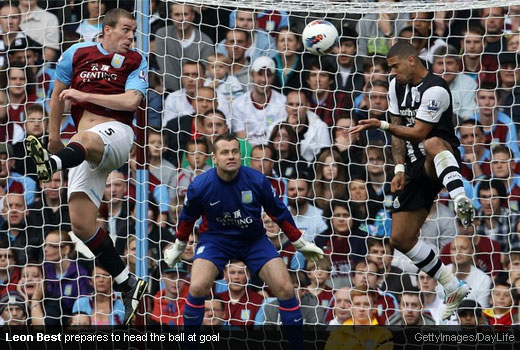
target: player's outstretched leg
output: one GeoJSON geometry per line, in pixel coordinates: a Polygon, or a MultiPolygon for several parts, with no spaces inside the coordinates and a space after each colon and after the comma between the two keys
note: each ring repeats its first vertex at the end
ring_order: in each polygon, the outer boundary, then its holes
{"type": "Polygon", "coordinates": [[[28,155],[34,160],[36,164],[37,174],[39,180],[45,182],[49,182],[51,179],[53,171],[51,166],[49,153],[43,146],[39,140],[34,135],[30,135],[25,139],[25,144],[28,155]]]}
{"type": "Polygon", "coordinates": [[[407,256],[417,267],[439,282],[444,287],[446,296],[445,301],[445,308],[442,315],[442,319],[449,319],[456,310],[458,306],[469,293],[470,289],[466,282],[460,280],[443,264],[429,245],[418,239],[418,233],[427,216],[426,210],[420,208],[420,210],[404,212],[394,212],[392,219],[392,226],[391,241],[393,246],[407,256]]]}
{"type": "Polygon", "coordinates": [[[468,227],[473,223],[474,211],[472,201],[466,196],[462,179],[463,179],[458,162],[447,144],[447,142],[439,138],[430,138],[425,143],[425,149],[430,158],[433,158],[433,162],[436,174],[438,178],[449,192],[450,197],[454,200],[456,213],[464,227],[468,227]]]}

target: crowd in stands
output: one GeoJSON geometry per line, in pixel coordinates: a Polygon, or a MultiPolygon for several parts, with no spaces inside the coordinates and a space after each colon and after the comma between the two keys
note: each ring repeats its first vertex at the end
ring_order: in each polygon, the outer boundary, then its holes
{"type": "MultiPolygon", "coordinates": [[[[152,0],[147,107],[146,160],[149,172],[148,253],[146,258],[151,286],[144,307],[145,314],[137,323],[181,325],[197,235],[192,235],[182,262],[172,268],[161,262],[162,250],[174,240],[177,222],[187,188],[196,176],[212,167],[213,139],[229,131],[240,139],[242,163],[268,175],[274,191],[289,208],[304,238],[324,248],[327,254],[320,262],[305,261],[267,214],[263,219],[266,233],[288,267],[306,324],[438,325],[445,324],[518,324],[520,297],[520,150],[518,142],[520,123],[520,6],[439,12],[367,14],[362,15],[340,14],[328,18],[340,31],[339,43],[334,54],[318,57],[304,53],[301,36],[304,25],[320,15],[311,14],[193,6],[189,4],[152,0]],[[393,197],[389,187],[394,172],[390,137],[379,129],[352,136],[347,130],[365,118],[387,119],[390,72],[385,56],[391,44],[399,40],[408,40],[417,48],[426,67],[450,84],[466,191],[478,209],[474,225],[466,229],[456,220],[447,192],[440,195],[421,230],[421,237],[457,275],[471,286],[472,292],[451,320],[441,321],[444,299],[435,280],[419,271],[390,244],[393,197]]],[[[67,206],[67,172],[57,172],[48,183],[38,183],[34,164],[27,157],[22,140],[29,134],[45,140],[56,63],[62,52],[79,41],[102,41],[102,17],[115,3],[103,0],[86,0],[48,9],[43,1],[19,0],[18,5],[8,2],[0,4],[0,162],[0,321],[9,324],[32,324],[119,325],[124,317],[124,306],[110,276],[72,231],[67,206]]],[[[231,261],[206,300],[204,325],[252,326],[280,324],[277,301],[266,286],[240,261],[231,261]]],[[[133,273],[138,262],[135,231],[137,158],[134,150],[127,165],[109,174],[99,218],[133,273]]],[[[68,111],[62,116],[61,135],[65,144],[76,131],[68,111]]]]}

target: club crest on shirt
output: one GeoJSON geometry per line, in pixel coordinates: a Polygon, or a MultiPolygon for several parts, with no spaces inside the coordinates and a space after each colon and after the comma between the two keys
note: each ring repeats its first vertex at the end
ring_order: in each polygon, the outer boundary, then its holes
{"type": "Polygon", "coordinates": [[[246,191],[242,191],[241,193],[242,197],[242,203],[247,204],[252,203],[253,200],[252,191],[250,190],[246,191]]]}
{"type": "Polygon", "coordinates": [[[121,68],[123,64],[125,57],[116,53],[113,57],[111,63],[112,67],[116,68],[117,69],[121,68]]]}
{"type": "Polygon", "coordinates": [[[430,99],[427,107],[428,111],[435,112],[437,112],[439,110],[440,106],[440,102],[433,99],[430,99]]]}
{"type": "Polygon", "coordinates": [[[393,208],[396,209],[400,208],[400,202],[398,197],[395,197],[393,204],[393,208]]]}
{"type": "Polygon", "coordinates": [[[244,320],[248,320],[250,319],[251,311],[249,310],[244,309],[242,310],[241,311],[241,319],[244,320]]]}

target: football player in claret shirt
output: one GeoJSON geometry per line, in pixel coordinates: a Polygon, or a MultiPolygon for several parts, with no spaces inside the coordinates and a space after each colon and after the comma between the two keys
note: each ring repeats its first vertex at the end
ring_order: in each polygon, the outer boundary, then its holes
{"type": "Polygon", "coordinates": [[[70,168],[68,192],[70,217],[73,231],[89,248],[112,276],[123,296],[125,307],[125,324],[129,324],[146,289],[147,283],[130,275],[105,230],[97,225],[97,216],[107,177],[112,170],[117,169],[127,162],[134,138],[132,123],[134,113],[141,102],[147,88],[147,65],[145,57],[131,48],[136,29],[136,20],[127,10],[114,9],[107,12],[103,20],[103,43],[80,43],[72,46],[64,52],[57,64],[55,84],[51,99],[49,130],[49,151],[45,149],[35,136],[27,136],[26,143],[28,154],[36,161],[38,178],[44,182],[49,182],[54,172],[70,168]],[[78,130],[64,149],[60,136],[60,125],[66,101],[72,102],[71,113],[78,130]]]}
{"type": "MultiPolygon", "coordinates": [[[[323,251],[312,243],[305,241],[296,226],[289,211],[274,192],[268,179],[257,170],[240,166],[239,140],[231,134],[223,134],[215,139],[213,157],[216,167],[196,177],[189,187],[177,230],[177,238],[175,244],[165,251],[164,260],[171,266],[178,261],[187,244],[188,238],[196,221],[202,216],[202,221],[191,274],[191,283],[184,313],[185,330],[189,333],[198,332],[204,316],[204,301],[215,279],[223,270],[229,260],[236,259],[244,262],[252,274],[258,275],[270,288],[279,301],[281,318],[283,325],[302,325],[302,316],[287,269],[279,254],[266,236],[261,218],[262,208],[279,225],[297,250],[301,252],[307,259],[322,259],[323,251]]],[[[302,349],[303,341],[297,327],[287,327],[289,340],[293,349],[302,349]]]]}
{"type": "Polygon", "coordinates": [[[442,319],[449,319],[470,290],[467,284],[456,277],[439,259],[428,245],[419,239],[419,232],[427,217],[433,203],[441,189],[445,186],[454,202],[456,214],[466,228],[473,223],[474,210],[472,202],[465,194],[460,167],[459,141],[454,132],[453,117],[453,104],[450,90],[446,82],[426,69],[419,58],[419,51],[407,42],[399,42],[391,47],[387,55],[387,61],[395,77],[391,80],[389,92],[389,111],[391,123],[372,118],[359,121],[359,125],[350,129],[349,133],[358,133],[365,130],[378,128],[392,135],[392,152],[395,164],[394,177],[391,183],[391,191],[396,194],[393,204],[391,242],[394,247],[404,254],[419,268],[438,281],[444,287],[446,295],[446,304],[442,319]]]}

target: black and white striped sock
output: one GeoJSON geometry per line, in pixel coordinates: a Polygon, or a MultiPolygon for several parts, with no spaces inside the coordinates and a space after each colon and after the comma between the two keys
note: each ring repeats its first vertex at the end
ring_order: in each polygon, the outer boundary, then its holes
{"type": "Polygon", "coordinates": [[[463,187],[462,177],[459,166],[455,158],[451,152],[446,150],[439,153],[434,157],[434,161],[436,172],[439,179],[447,189],[451,198],[454,199],[459,195],[465,193],[464,186],[463,187]]]}

